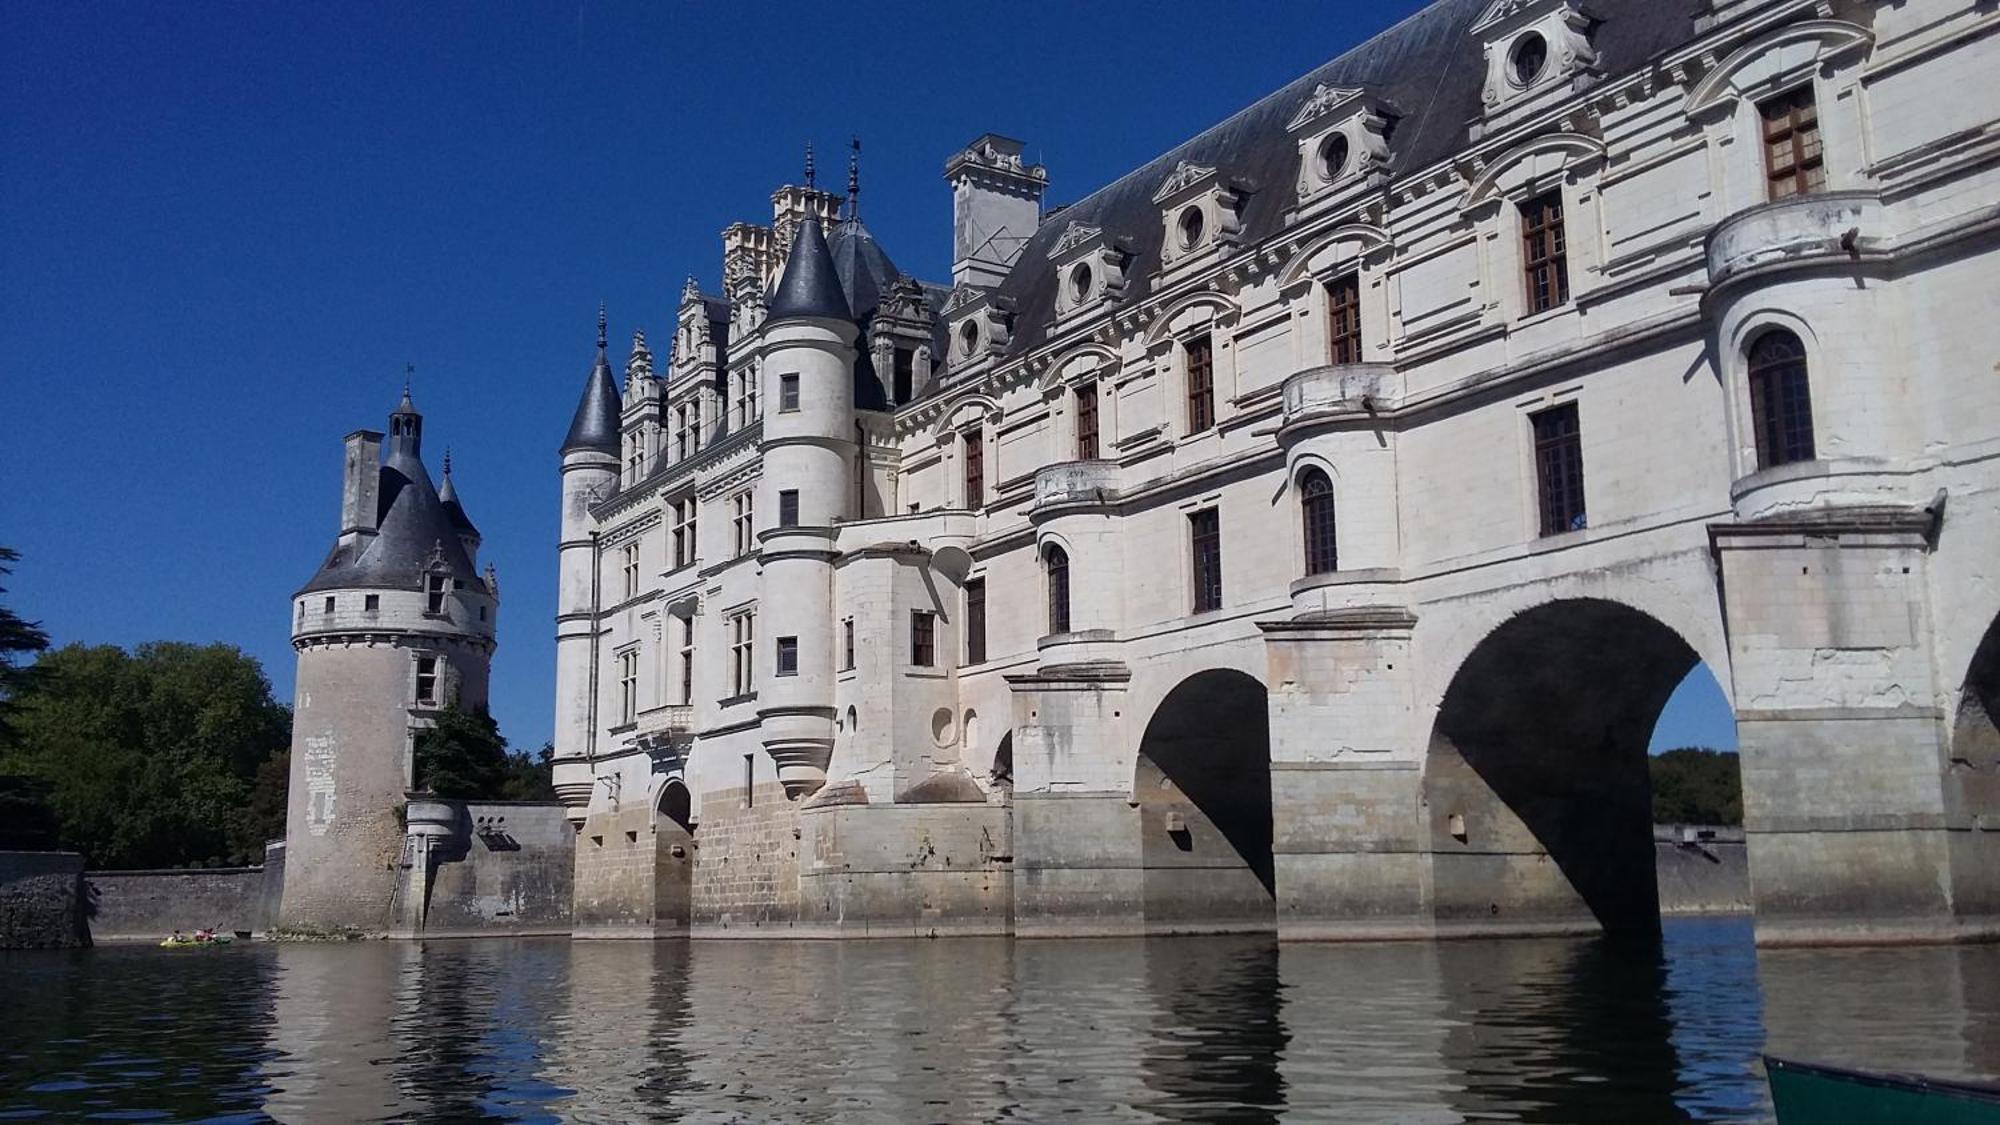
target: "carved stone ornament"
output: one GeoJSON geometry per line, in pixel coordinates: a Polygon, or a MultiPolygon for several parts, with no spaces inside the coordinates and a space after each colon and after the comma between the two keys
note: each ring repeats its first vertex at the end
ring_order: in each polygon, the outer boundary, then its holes
{"type": "Polygon", "coordinates": [[[986,298],[987,294],[982,290],[969,286],[959,286],[953,290],[946,303],[943,310],[946,315],[952,314],[986,298]]]}
{"type": "Polygon", "coordinates": [[[1198,165],[1183,159],[1166,178],[1152,198],[1153,203],[1158,204],[1214,175],[1216,167],[1198,165]]]}
{"type": "Polygon", "coordinates": [[[1302,127],[1327,115],[1348,102],[1362,95],[1363,90],[1353,87],[1335,87],[1322,83],[1305,99],[1287,125],[1288,131],[1297,131],[1302,127]]]}
{"type": "Polygon", "coordinates": [[[1096,238],[1102,233],[1101,228],[1072,221],[1068,224],[1051,249],[1050,253],[1051,257],[1059,257],[1096,238]]]}

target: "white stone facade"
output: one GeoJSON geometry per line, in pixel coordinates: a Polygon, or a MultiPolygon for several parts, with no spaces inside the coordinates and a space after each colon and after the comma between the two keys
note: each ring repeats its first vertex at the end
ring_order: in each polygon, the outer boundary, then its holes
{"type": "Polygon", "coordinates": [[[1443,2],[1384,41],[1491,63],[1469,79],[1470,122],[1399,102],[1392,84],[1309,78],[1042,224],[999,270],[966,217],[1004,227],[1047,178],[990,135],[951,162],[962,270],[883,410],[847,395],[856,355],[872,347],[885,388],[895,349],[824,321],[765,321],[764,302],[802,214],[836,217],[838,201],[805,188],[780,191],[773,227],[731,227],[725,300],[683,297],[667,369],[637,347],[623,392],[621,453],[565,453],[556,784],[580,824],[578,896],[611,850],[654,847],[655,811],[674,785],[695,831],[691,897],[673,925],[606,905],[607,932],[1004,930],[1026,934],[1240,927],[1255,873],[1278,932],[1303,937],[1559,929],[1630,922],[1631,871],[1610,860],[1645,828],[1621,823],[1658,705],[1697,658],[1711,667],[1738,712],[1760,933],[1768,939],[1985,933],[2000,909],[1993,857],[2000,810],[1990,723],[1966,734],[2000,602],[2000,384],[1993,296],[2000,277],[2000,12],[1965,0],[1695,0],[1661,6],[1443,2]],[[1802,343],[1810,412],[1806,453],[1775,466],[1768,405],[1754,405],[1748,355],[1773,327],[1802,343]],[[1806,193],[1777,198],[1765,112],[1780,96],[1811,103],[1819,164],[1806,193]],[[1537,414],[1573,406],[1582,495],[1548,528],[1543,483],[1562,442],[1537,455],[1537,414]],[[1333,482],[1337,567],[1311,575],[1299,483],[1314,468],[1333,482]],[[1537,200],[1560,203],[1564,281],[1544,309],[1526,255],[1537,200]],[[1193,533],[1210,510],[1219,524],[1220,604],[1201,605],[1193,533]],[[1216,730],[1206,751],[1190,730],[1254,697],[1268,730],[1216,730]],[[1068,623],[1051,624],[1049,548],[1067,556],[1068,623]],[[1239,808],[1237,752],[1266,783],[1263,809],[1239,808]],[[1358,340],[1334,340],[1338,283],[1352,283],[1358,340]],[[984,584],[984,643],[968,636],[968,584],[984,584]],[[1120,192],[1158,207],[1143,224],[1104,200],[1120,192]],[[1196,405],[1204,340],[1213,391],[1196,405]]]}

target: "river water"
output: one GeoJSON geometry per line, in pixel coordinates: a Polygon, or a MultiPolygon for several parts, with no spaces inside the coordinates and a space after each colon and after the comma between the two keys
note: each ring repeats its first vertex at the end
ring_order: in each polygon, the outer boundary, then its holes
{"type": "Polygon", "coordinates": [[[187,951],[109,947],[75,953],[0,954],[0,1118],[115,1119],[454,1120],[487,1115],[585,1121],[957,1122],[962,1121],[1767,1121],[1759,1052],[1964,1077],[2000,1073],[2000,947],[1755,951],[1746,919],[1670,921],[1660,944],[1573,940],[1297,945],[1229,938],[1015,942],[979,939],[842,942],[571,942],[562,939],[277,945],[187,951]]]}

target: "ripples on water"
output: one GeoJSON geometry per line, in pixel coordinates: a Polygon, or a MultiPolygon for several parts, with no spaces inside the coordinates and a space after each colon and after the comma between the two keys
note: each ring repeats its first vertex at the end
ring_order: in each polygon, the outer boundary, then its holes
{"type": "Polygon", "coordinates": [[[571,943],[565,940],[253,946],[191,951],[112,947],[74,954],[0,954],[8,1017],[0,1023],[0,1118],[446,1120],[480,1116],[581,1120],[874,1122],[973,1121],[1757,1121],[1769,1116],[1755,1057],[1764,1050],[1867,1066],[1972,1076],[2000,1071],[2000,947],[1754,952],[1747,919],[1669,922],[1663,944],[1538,940],[1366,945],[1285,945],[1254,939],[1053,942],[951,941],[571,943]]]}

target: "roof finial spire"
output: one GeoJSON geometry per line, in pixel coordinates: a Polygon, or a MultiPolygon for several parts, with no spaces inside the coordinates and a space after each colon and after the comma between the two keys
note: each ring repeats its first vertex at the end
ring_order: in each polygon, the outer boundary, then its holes
{"type": "Polygon", "coordinates": [[[442,466],[442,474],[446,477],[451,476],[451,448],[447,446],[444,452],[442,466]]]}
{"type": "Polygon", "coordinates": [[[607,346],[607,323],[606,304],[601,300],[597,323],[597,347],[601,353],[607,346]]]}
{"type": "Polygon", "coordinates": [[[816,176],[814,152],[811,140],[806,142],[804,172],[805,186],[810,190],[816,188],[816,176]]]}
{"type": "Polygon", "coordinates": [[[858,206],[859,184],[858,162],[861,145],[857,137],[851,137],[851,148],[848,171],[847,198],[848,218],[858,220],[858,206]]]}

